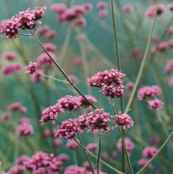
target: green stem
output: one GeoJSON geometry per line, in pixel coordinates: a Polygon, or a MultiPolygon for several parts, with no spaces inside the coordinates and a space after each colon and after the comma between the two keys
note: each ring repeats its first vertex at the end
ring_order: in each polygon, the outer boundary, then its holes
{"type": "Polygon", "coordinates": [[[115,8],[114,0],[111,0],[111,7],[112,21],[113,35],[113,44],[114,48],[113,46],[115,57],[116,55],[116,62],[118,70],[122,69],[121,68],[120,62],[119,47],[117,33],[116,19],[115,8]]]}
{"type": "Polygon", "coordinates": [[[125,113],[128,113],[133,102],[137,89],[138,86],[140,82],[143,72],[146,61],[150,51],[152,36],[153,33],[156,20],[156,17],[153,21],[151,28],[151,31],[149,35],[148,40],[145,51],[144,56],[141,63],[138,73],[135,83],[134,87],[131,94],[125,109],[125,113]]]}
{"type": "Polygon", "coordinates": [[[96,164],[97,174],[99,174],[100,169],[100,165],[101,153],[101,137],[99,134],[99,141],[98,146],[99,144],[98,149],[97,160],[96,164]]]}
{"type": "Polygon", "coordinates": [[[142,174],[147,168],[151,163],[159,154],[167,144],[172,137],[173,135],[173,131],[171,132],[170,132],[166,139],[160,147],[157,152],[158,153],[154,153],[156,154],[149,160],[148,161],[136,174],[142,174]]]}
{"type": "Polygon", "coordinates": [[[125,153],[125,148],[126,150],[125,145],[125,138],[124,140],[125,136],[125,133],[123,129],[124,128],[121,129],[122,135],[122,141],[121,146],[122,150],[121,148],[122,154],[122,171],[125,172],[126,172],[126,166],[125,153]]]}
{"type": "Polygon", "coordinates": [[[77,143],[84,153],[85,156],[88,162],[91,169],[92,174],[95,174],[94,168],[91,161],[90,160],[88,156],[89,153],[87,152],[86,148],[82,146],[79,140],[75,139],[73,140],[77,143]]]}
{"type": "MultiPolygon", "coordinates": [[[[125,174],[125,173],[113,167],[108,163],[105,161],[101,159],[100,158],[100,163],[104,165],[105,166],[118,174],[125,174]]],[[[92,157],[92,158],[97,159],[97,156],[91,152],[86,149],[76,138],[75,140],[83,150],[86,150],[84,151],[92,157]]]]}
{"type": "Polygon", "coordinates": [[[126,148],[125,149],[125,158],[126,156],[128,166],[131,174],[135,174],[132,166],[131,161],[129,157],[129,155],[126,148]]]}

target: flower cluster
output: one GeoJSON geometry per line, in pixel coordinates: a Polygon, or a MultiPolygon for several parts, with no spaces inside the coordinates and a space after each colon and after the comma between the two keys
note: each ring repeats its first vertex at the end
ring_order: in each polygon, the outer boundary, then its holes
{"type": "MultiPolygon", "coordinates": [[[[135,146],[131,139],[127,137],[124,138],[124,143],[125,149],[126,149],[128,153],[131,153],[133,150],[135,146]]],[[[117,143],[117,148],[121,153],[122,149],[122,144],[123,146],[122,141],[122,139],[119,139],[117,143]]]]}
{"type": "Polygon", "coordinates": [[[154,4],[150,6],[149,7],[146,11],[145,14],[147,17],[152,18],[159,16],[160,16],[167,10],[171,12],[173,12],[173,3],[171,3],[167,5],[161,3],[157,3],[155,4],[154,4]]]}
{"type": "Polygon", "coordinates": [[[78,148],[79,146],[79,145],[75,140],[71,139],[67,141],[66,147],[72,150],[74,150],[78,148]]]}
{"type": "Polygon", "coordinates": [[[32,157],[24,156],[19,157],[16,161],[16,162],[15,166],[10,169],[7,173],[10,174],[22,174],[25,172],[30,172],[36,174],[48,174],[46,173],[52,174],[59,173],[64,165],[64,162],[68,159],[61,156],[61,154],[56,156],[52,154],[50,154],[43,152],[36,152],[32,157]]]}
{"type": "Polygon", "coordinates": [[[66,168],[64,172],[64,174],[88,174],[87,170],[83,167],[77,166],[70,166],[66,168]]]}
{"type": "Polygon", "coordinates": [[[21,104],[21,103],[17,101],[17,102],[12,103],[7,106],[7,108],[9,111],[16,112],[26,113],[27,112],[27,108],[21,104]]]}
{"type": "Polygon", "coordinates": [[[97,148],[97,144],[95,143],[90,143],[86,145],[86,149],[91,152],[94,153],[96,152],[97,148]]]}
{"type": "Polygon", "coordinates": [[[6,60],[11,61],[15,60],[17,56],[15,52],[9,51],[8,52],[4,52],[2,55],[2,57],[6,60]]]}
{"type": "Polygon", "coordinates": [[[118,126],[120,126],[125,129],[128,128],[129,128],[133,127],[134,123],[134,121],[132,119],[128,114],[124,113],[119,113],[121,114],[117,114],[115,118],[115,121],[118,126]]]}
{"type": "Polygon", "coordinates": [[[59,127],[56,131],[55,133],[55,137],[62,137],[67,139],[71,139],[75,137],[80,131],[80,128],[78,119],[69,119],[64,121],[63,121],[59,127]]]}
{"type": "Polygon", "coordinates": [[[150,159],[155,155],[157,155],[155,154],[159,151],[158,150],[156,147],[152,146],[149,146],[145,148],[144,149],[142,153],[142,157],[138,162],[138,164],[143,166],[144,165],[148,162],[149,158],[150,159]]]}
{"type": "Polygon", "coordinates": [[[168,61],[166,65],[164,70],[165,70],[166,73],[172,73],[173,71],[173,59],[172,59],[168,61]]]}
{"type": "Polygon", "coordinates": [[[147,16],[151,18],[162,15],[166,9],[166,6],[163,4],[153,4],[155,5],[151,5],[147,10],[145,14],[147,16]]]}
{"type": "Polygon", "coordinates": [[[108,9],[107,11],[108,5],[107,3],[103,1],[99,1],[97,4],[97,6],[98,12],[100,17],[106,17],[108,14],[108,9]]]}
{"type": "Polygon", "coordinates": [[[47,26],[43,26],[39,27],[37,31],[38,35],[48,39],[52,39],[58,34],[56,32],[49,27],[47,26]]]}
{"type": "Polygon", "coordinates": [[[5,66],[2,71],[4,72],[2,73],[6,76],[9,76],[21,71],[22,70],[22,66],[20,64],[14,63],[15,64],[10,64],[5,66]]]}
{"type": "Polygon", "coordinates": [[[125,14],[129,14],[133,12],[135,9],[133,5],[134,4],[128,3],[122,6],[122,10],[125,14]]]}
{"type": "Polygon", "coordinates": [[[0,25],[1,29],[0,32],[4,34],[9,38],[13,38],[16,37],[16,36],[20,30],[28,29],[32,29],[35,28],[38,22],[43,16],[45,12],[45,8],[44,7],[40,7],[38,8],[32,9],[28,9],[24,11],[19,12],[16,16],[14,16],[9,19],[2,21],[1,21],[0,25]]]}
{"type": "Polygon", "coordinates": [[[34,134],[33,133],[33,128],[31,124],[29,119],[25,117],[21,118],[21,120],[19,122],[19,124],[17,128],[17,133],[21,136],[26,136],[34,134]]]}
{"type": "MultiPolygon", "coordinates": [[[[91,174],[91,172],[92,174],[91,169],[88,165],[88,163],[85,167],[85,165],[81,166],[73,165],[69,166],[65,169],[64,174],[91,174]]],[[[107,174],[101,171],[99,171],[99,174],[107,174]]]]}
{"type": "MultiPolygon", "coordinates": [[[[42,53],[37,57],[36,61],[32,62],[28,65],[26,67],[26,72],[31,75],[32,80],[33,82],[37,82],[43,79],[43,74],[44,68],[48,68],[52,66],[53,63],[50,57],[45,53],[42,53]]],[[[52,52],[48,51],[51,56],[51,57],[55,57],[55,54],[54,56],[53,51],[55,48],[51,46],[51,47],[50,49],[50,44],[48,45],[47,46],[47,42],[46,45],[43,45],[46,50],[51,49],[51,51],[52,52]]]]}
{"type": "Polygon", "coordinates": [[[89,78],[88,80],[88,84],[91,86],[101,88],[102,92],[103,95],[108,96],[112,98],[117,97],[121,97],[124,93],[124,88],[123,79],[125,76],[126,75],[116,69],[112,69],[110,70],[106,70],[102,72],[98,72],[94,75],[89,78]]]}
{"type": "Polygon", "coordinates": [[[56,130],[55,135],[55,137],[63,137],[67,139],[71,139],[75,137],[77,134],[81,133],[85,130],[88,129],[92,131],[94,133],[102,131],[106,131],[109,130],[110,115],[107,113],[102,109],[96,109],[96,110],[82,115],[77,118],[73,119],[66,120],[61,123],[60,127],[56,130]]]}
{"type": "Polygon", "coordinates": [[[42,111],[41,120],[43,122],[51,121],[56,119],[58,114],[62,112],[76,110],[82,107],[89,106],[88,101],[91,105],[92,104],[96,102],[96,99],[92,96],[88,95],[84,96],[87,98],[87,102],[82,96],[72,96],[68,95],[61,98],[53,105],[46,108],[42,111]]]}
{"type": "Polygon", "coordinates": [[[147,86],[143,87],[138,90],[138,99],[141,100],[147,100],[147,104],[149,105],[150,109],[155,109],[153,110],[159,109],[161,108],[163,103],[162,103],[160,99],[156,98],[161,94],[161,90],[159,86],[154,85],[152,86],[147,86]]]}
{"type": "Polygon", "coordinates": [[[74,5],[70,7],[67,7],[65,4],[61,3],[56,3],[51,6],[52,11],[53,11],[58,15],[57,18],[58,18],[60,22],[65,23],[63,22],[72,23],[76,26],[80,27],[84,27],[86,25],[86,21],[84,17],[91,9],[90,5],[88,3],[79,5],[74,5]]]}
{"type": "Polygon", "coordinates": [[[155,97],[160,95],[161,94],[161,90],[159,86],[154,85],[152,86],[147,86],[141,87],[138,91],[138,98],[139,100],[143,100],[149,98],[155,97]]]}

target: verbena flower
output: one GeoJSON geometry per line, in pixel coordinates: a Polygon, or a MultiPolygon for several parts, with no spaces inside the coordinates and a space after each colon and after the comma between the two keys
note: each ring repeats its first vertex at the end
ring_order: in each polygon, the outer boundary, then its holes
{"type": "Polygon", "coordinates": [[[96,87],[101,88],[103,95],[108,96],[112,98],[117,97],[121,97],[124,93],[124,84],[123,80],[125,76],[123,73],[115,69],[111,69],[113,70],[106,70],[102,72],[98,72],[94,75],[89,78],[88,80],[88,84],[93,87],[96,87]]]}
{"type": "Polygon", "coordinates": [[[121,114],[117,114],[115,118],[115,121],[118,126],[120,126],[125,129],[128,128],[129,128],[133,127],[134,123],[133,119],[127,114],[125,113],[119,113],[121,114]]]}
{"type": "Polygon", "coordinates": [[[0,27],[1,27],[0,32],[4,34],[9,38],[13,38],[16,37],[20,30],[30,29],[34,29],[36,26],[38,22],[43,16],[45,12],[45,7],[40,7],[32,10],[30,9],[24,10],[26,11],[21,11],[15,16],[14,16],[9,19],[2,21],[1,20],[0,27]]]}

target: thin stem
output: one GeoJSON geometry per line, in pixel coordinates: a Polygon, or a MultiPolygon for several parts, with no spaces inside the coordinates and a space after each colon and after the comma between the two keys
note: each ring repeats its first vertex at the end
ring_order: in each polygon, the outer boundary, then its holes
{"type": "MultiPolygon", "coordinates": [[[[121,70],[120,56],[119,51],[119,45],[117,31],[116,19],[115,6],[114,0],[111,0],[111,7],[112,21],[113,37],[113,48],[114,54],[116,58],[117,69],[120,70],[121,70]]],[[[123,105],[124,102],[123,101],[123,97],[121,97],[120,100],[120,108],[122,112],[123,108],[124,103],[123,105]]]]}
{"type": "Polygon", "coordinates": [[[125,141],[126,132],[123,128],[121,129],[122,135],[122,153],[123,151],[122,155],[123,153],[124,166],[122,166],[125,172],[126,167],[125,169],[126,165],[126,160],[127,158],[128,169],[129,167],[130,173],[130,174],[134,174],[134,171],[132,166],[131,161],[129,157],[129,155],[127,151],[125,141]]]}
{"type": "MultiPolygon", "coordinates": [[[[101,159],[100,158],[100,163],[104,165],[105,166],[118,174],[125,174],[125,173],[113,167],[108,163],[105,161],[101,159]]],[[[76,139],[75,140],[79,145],[79,146],[87,152],[92,158],[97,159],[97,156],[93,153],[89,151],[76,139]]]]}
{"type": "Polygon", "coordinates": [[[126,156],[128,166],[131,174],[135,174],[130,160],[129,155],[126,148],[125,149],[125,158],[126,156]]]}
{"type": "Polygon", "coordinates": [[[99,136],[98,149],[97,160],[96,164],[97,174],[99,174],[100,169],[100,165],[101,153],[101,136],[99,136]]]}
{"type": "MultiPolygon", "coordinates": [[[[120,57],[119,51],[119,47],[117,31],[116,18],[115,9],[115,5],[114,0],[111,0],[111,7],[112,21],[113,37],[113,44],[114,54],[116,57],[117,63],[116,61],[117,65],[118,70],[121,70],[120,57]]],[[[125,172],[126,172],[126,167],[125,152],[125,147],[124,136],[124,132],[122,129],[122,171],[125,172]]],[[[123,105],[124,101],[123,103],[123,97],[121,97],[120,100],[120,111],[123,112],[123,107],[124,103],[123,105]]],[[[119,5],[119,0],[118,2],[118,7],[119,5]]]]}
{"type": "Polygon", "coordinates": [[[137,89],[138,86],[140,82],[143,72],[146,61],[150,51],[152,36],[153,33],[156,20],[156,17],[153,21],[151,28],[151,31],[149,35],[145,51],[144,56],[141,63],[138,73],[135,83],[134,87],[131,94],[125,109],[125,113],[128,113],[133,102],[137,89]]]}
{"type": "Polygon", "coordinates": [[[153,157],[149,160],[148,161],[136,174],[142,174],[147,168],[151,163],[159,154],[167,144],[172,137],[173,135],[173,131],[171,132],[170,132],[166,139],[160,147],[153,157]]]}
{"type": "Polygon", "coordinates": [[[91,161],[90,160],[88,156],[89,153],[87,151],[85,147],[84,149],[81,145],[80,141],[76,139],[73,140],[77,143],[84,153],[87,160],[91,169],[92,174],[95,174],[94,168],[91,161]]]}
{"type": "MultiPolygon", "coordinates": [[[[126,166],[125,153],[125,146],[124,133],[123,133],[122,134],[122,142],[121,146],[122,150],[121,149],[122,153],[122,171],[125,172],[126,170],[126,166]]],[[[122,131],[123,132],[123,129],[122,131]]]]}
{"type": "Polygon", "coordinates": [[[119,49],[118,41],[117,32],[116,20],[115,22],[116,19],[115,8],[114,0],[111,0],[111,7],[112,21],[113,35],[113,44],[114,48],[113,46],[115,57],[116,55],[116,62],[118,70],[121,70],[120,60],[119,49]]]}
{"type": "Polygon", "coordinates": [[[52,61],[57,68],[59,70],[66,80],[74,90],[86,100],[86,102],[94,108],[96,108],[96,106],[87,99],[87,98],[80,90],[70,79],[66,73],[63,69],[56,61],[51,55],[43,46],[41,41],[38,37],[34,37],[36,38],[36,40],[42,49],[52,61]]]}

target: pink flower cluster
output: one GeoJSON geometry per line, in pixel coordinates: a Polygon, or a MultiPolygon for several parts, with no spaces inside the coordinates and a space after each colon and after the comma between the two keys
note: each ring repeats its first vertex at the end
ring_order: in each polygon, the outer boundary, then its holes
{"type": "Polygon", "coordinates": [[[153,48],[153,53],[162,53],[168,51],[169,49],[172,50],[173,46],[173,39],[170,39],[166,41],[161,41],[158,39],[157,38],[155,45],[154,50],[153,48]]]}
{"type": "MultiPolygon", "coordinates": [[[[91,169],[89,169],[89,167],[84,165],[82,166],[73,165],[69,166],[65,169],[64,174],[92,174],[91,169]]],[[[107,174],[101,171],[99,171],[99,174],[107,174]]]]}
{"type": "Polygon", "coordinates": [[[123,127],[124,129],[133,127],[134,123],[133,119],[127,114],[125,113],[119,113],[121,114],[117,114],[115,118],[115,121],[117,125],[123,127]]]}
{"type": "Polygon", "coordinates": [[[107,3],[103,1],[99,1],[97,4],[97,6],[98,12],[100,17],[106,17],[108,14],[108,9],[107,11],[108,5],[107,3]]]}
{"type": "Polygon", "coordinates": [[[10,169],[7,173],[8,174],[22,174],[25,172],[30,172],[34,174],[55,174],[59,173],[64,165],[64,163],[67,159],[68,161],[67,157],[66,157],[62,155],[61,154],[56,156],[52,154],[50,154],[43,152],[36,152],[32,157],[24,156],[19,157],[16,161],[16,162],[15,166],[10,169]]]}
{"type": "Polygon", "coordinates": [[[170,59],[167,63],[164,70],[165,70],[166,73],[172,73],[173,71],[173,59],[170,59]]]}
{"type": "Polygon", "coordinates": [[[87,170],[83,167],[77,166],[70,166],[66,168],[64,172],[64,174],[88,174],[87,170]]]}
{"type": "Polygon", "coordinates": [[[79,123],[78,119],[70,119],[63,121],[59,127],[56,131],[55,133],[55,137],[62,137],[68,139],[72,139],[81,131],[80,127],[80,123],[79,123]]]}
{"type": "Polygon", "coordinates": [[[173,3],[171,3],[167,5],[161,3],[157,3],[155,4],[154,4],[149,7],[145,13],[146,16],[150,18],[153,18],[157,16],[161,16],[166,10],[170,10],[168,11],[173,12],[173,3]]]}
{"type": "Polygon", "coordinates": [[[17,128],[17,133],[21,136],[26,136],[34,134],[33,133],[33,128],[31,124],[29,119],[25,117],[21,118],[21,120],[19,122],[19,124],[17,128]]]}
{"type": "MultiPolygon", "coordinates": [[[[57,114],[61,113],[62,112],[76,110],[82,107],[88,106],[88,104],[85,99],[81,96],[72,96],[68,95],[59,99],[56,104],[53,105],[46,108],[42,111],[41,121],[43,122],[52,121],[50,120],[55,120],[57,118],[57,114]]],[[[88,99],[89,103],[93,103],[92,104],[96,102],[96,99],[92,96],[88,95],[84,96],[88,99]]]]}
{"type": "MultiPolygon", "coordinates": [[[[125,137],[124,140],[125,149],[126,149],[128,153],[131,153],[133,150],[135,146],[131,139],[127,137],[125,137]]],[[[117,143],[117,148],[121,153],[122,149],[122,139],[119,139],[117,143]]]]}
{"type": "Polygon", "coordinates": [[[84,27],[86,25],[86,21],[84,17],[92,8],[92,5],[88,3],[86,3],[79,5],[74,5],[70,7],[68,7],[63,3],[56,3],[51,6],[52,11],[53,11],[58,15],[57,18],[58,18],[60,22],[65,23],[63,22],[72,23],[76,26],[80,27],[84,27]]]}
{"type": "MultiPolygon", "coordinates": [[[[33,82],[37,82],[43,79],[43,74],[44,68],[48,68],[52,66],[52,61],[49,56],[45,53],[41,53],[37,58],[35,62],[31,62],[27,67],[26,65],[26,72],[31,75],[32,80],[33,82]]],[[[45,46],[43,43],[43,47],[47,50],[48,50],[49,54],[53,57],[55,57],[54,53],[53,55],[54,48],[55,50],[54,46],[46,43],[45,46]],[[51,53],[50,51],[51,49],[51,53]]]]}
{"type": "Polygon", "coordinates": [[[153,4],[155,5],[151,5],[147,10],[145,14],[147,16],[151,18],[162,15],[166,9],[166,6],[163,4],[153,4]]]}
{"type": "Polygon", "coordinates": [[[66,120],[62,122],[60,126],[55,133],[55,137],[63,137],[67,139],[71,139],[75,137],[78,134],[83,132],[87,129],[91,130],[94,134],[95,133],[102,131],[106,131],[109,130],[110,115],[107,113],[102,109],[96,109],[96,110],[82,115],[77,118],[73,119],[66,120]]]}
{"type": "Polygon", "coordinates": [[[89,78],[88,80],[88,84],[91,86],[101,88],[102,92],[103,95],[108,96],[112,98],[117,97],[121,97],[124,93],[124,88],[123,79],[125,76],[126,75],[116,69],[112,69],[110,70],[106,70],[102,72],[98,72],[94,75],[89,78]]]}
{"type": "Polygon", "coordinates": [[[150,109],[155,109],[153,110],[159,109],[161,108],[163,104],[161,100],[157,98],[155,97],[157,97],[161,94],[161,90],[159,86],[154,85],[152,86],[146,86],[139,89],[138,94],[138,99],[141,100],[145,100],[146,98],[147,102],[148,106],[149,104],[150,109]]]}
{"type": "Polygon", "coordinates": [[[96,152],[97,148],[97,144],[95,143],[90,143],[86,145],[86,149],[91,152],[94,153],[96,152]]]}
{"type": "Polygon", "coordinates": [[[72,150],[74,150],[78,148],[79,146],[79,145],[75,140],[71,139],[67,141],[66,147],[72,150]]]}
{"type": "Polygon", "coordinates": [[[148,98],[151,98],[159,96],[161,94],[161,90],[159,86],[155,85],[151,86],[147,86],[141,87],[138,91],[138,99],[140,100],[144,100],[148,98]]]}
{"type": "Polygon", "coordinates": [[[47,42],[43,44],[43,47],[49,52],[54,53],[56,49],[56,47],[53,43],[47,42]]]}
{"type": "Polygon", "coordinates": [[[20,64],[14,63],[15,64],[10,64],[5,66],[2,71],[5,76],[9,76],[21,71],[22,70],[22,66],[20,64]]]}
{"type": "Polygon", "coordinates": [[[28,9],[24,11],[19,12],[16,16],[10,17],[12,18],[2,21],[1,20],[0,27],[0,32],[4,34],[9,38],[13,38],[16,37],[16,36],[20,30],[28,29],[32,29],[35,28],[38,22],[43,16],[45,12],[45,8],[44,7],[40,7],[32,10],[30,9],[28,9]]]}
{"type": "Polygon", "coordinates": [[[16,57],[17,57],[15,52],[9,51],[8,52],[4,52],[2,55],[2,56],[5,60],[12,61],[16,59],[16,57]]]}
{"type": "Polygon", "coordinates": [[[49,27],[47,26],[43,26],[39,28],[38,29],[37,31],[38,35],[39,35],[47,39],[52,39],[58,34],[56,32],[49,27]]]}
{"type": "Polygon", "coordinates": [[[19,102],[15,102],[10,104],[7,106],[7,108],[8,110],[13,112],[17,112],[26,113],[27,112],[27,108],[24,106],[19,102]]]}
{"type": "Polygon", "coordinates": [[[122,6],[122,10],[125,14],[129,14],[133,12],[135,10],[133,4],[129,3],[126,4],[122,6]]]}
{"type": "Polygon", "coordinates": [[[144,149],[142,153],[142,157],[138,162],[138,164],[143,166],[144,165],[148,162],[149,158],[150,159],[155,155],[157,155],[155,154],[159,151],[158,150],[156,147],[152,146],[149,146],[145,148],[144,149]]]}

